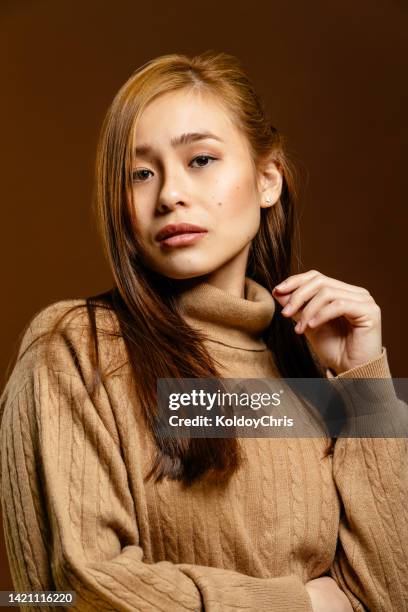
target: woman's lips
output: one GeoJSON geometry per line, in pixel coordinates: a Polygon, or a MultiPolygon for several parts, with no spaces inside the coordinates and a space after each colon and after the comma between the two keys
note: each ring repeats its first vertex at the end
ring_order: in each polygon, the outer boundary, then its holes
{"type": "Polygon", "coordinates": [[[194,232],[178,234],[164,239],[160,240],[159,244],[164,247],[176,247],[188,245],[192,244],[198,241],[205,236],[209,232],[205,231],[203,232],[194,232]]]}

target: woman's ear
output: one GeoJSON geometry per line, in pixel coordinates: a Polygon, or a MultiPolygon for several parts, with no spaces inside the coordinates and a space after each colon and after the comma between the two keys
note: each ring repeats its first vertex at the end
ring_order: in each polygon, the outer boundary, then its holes
{"type": "Polygon", "coordinates": [[[282,191],[283,181],[283,176],[280,168],[280,164],[275,160],[271,159],[263,163],[263,164],[259,172],[259,186],[261,202],[260,204],[261,208],[267,208],[273,206],[279,199],[282,191]]]}

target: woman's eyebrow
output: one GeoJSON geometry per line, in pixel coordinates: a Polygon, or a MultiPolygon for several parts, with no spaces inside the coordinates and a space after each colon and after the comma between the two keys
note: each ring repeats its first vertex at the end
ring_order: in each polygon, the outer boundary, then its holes
{"type": "MultiPolygon", "coordinates": [[[[213,139],[223,143],[223,140],[214,134],[208,131],[205,132],[196,132],[184,133],[179,136],[173,137],[170,142],[173,147],[175,147],[206,139],[213,139]]],[[[140,156],[151,153],[152,149],[153,148],[146,144],[140,144],[135,147],[134,152],[134,156],[140,156]]]]}

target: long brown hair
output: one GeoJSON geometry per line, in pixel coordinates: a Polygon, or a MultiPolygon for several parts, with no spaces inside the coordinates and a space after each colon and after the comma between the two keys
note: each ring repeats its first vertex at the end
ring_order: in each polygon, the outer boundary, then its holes
{"type": "MultiPolygon", "coordinates": [[[[238,60],[229,54],[208,51],[192,58],[181,54],[165,55],[152,60],[140,67],[119,90],[107,113],[101,130],[96,159],[95,212],[106,255],[114,277],[114,289],[97,296],[88,297],[86,301],[94,347],[95,390],[105,374],[100,371],[97,327],[95,323],[95,309],[103,307],[114,311],[120,326],[133,376],[133,384],[145,422],[154,437],[157,449],[154,463],[146,479],[153,477],[158,481],[165,477],[183,481],[187,486],[204,476],[218,482],[228,479],[238,467],[242,459],[237,439],[172,439],[161,437],[158,425],[156,384],[158,378],[211,378],[219,376],[217,365],[205,348],[202,335],[187,325],[177,308],[177,283],[152,271],[143,263],[126,194],[131,186],[132,149],[134,129],[146,105],[160,94],[185,88],[209,92],[223,103],[235,123],[247,137],[253,162],[257,168],[266,157],[272,155],[283,176],[283,186],[280,199],[273,207],[261,209],[260,228],[251,245],[246,274],[271,291],[277,283],[298,271],[296,199],[293,168],[284,149],[282,137],[269,121],[263,105],[238,60]]],[[[280,305],[276,303],[277,311],[264,337],[282,377],[324,377],[320,364],[314,358],[304,337],[294,333],[292,321],[280,316],[280,305]]]]}

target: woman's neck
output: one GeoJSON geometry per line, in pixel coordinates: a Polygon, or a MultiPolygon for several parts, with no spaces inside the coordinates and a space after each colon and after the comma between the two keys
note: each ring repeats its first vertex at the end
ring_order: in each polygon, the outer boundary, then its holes
{"type": "Polygon", "coordinates": [[[212,339],[231,346],[257,350],[263,350],[265,346],[262,336],[271,323],[275,310],[274,298],[269,291],[258,283],[247,277],[244,279],[245,285],[244,293],[245,297],[237,296],[204,281],[201,276],[199,281],[185,288],[178,296],[179,312],[187,321],[190,325],[203,331],[212,339]]]}
{"type": "Polygon", "coordinates": [[[183,292],[204,283],[220,290],[230,295],[243,299],[247,299],[246,290],[246,259],[236,257],[211,273],[191,278],[178,280],[174,281],[178,291],[183,292]]]}

